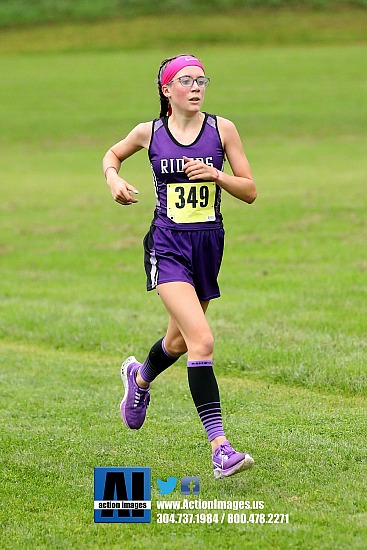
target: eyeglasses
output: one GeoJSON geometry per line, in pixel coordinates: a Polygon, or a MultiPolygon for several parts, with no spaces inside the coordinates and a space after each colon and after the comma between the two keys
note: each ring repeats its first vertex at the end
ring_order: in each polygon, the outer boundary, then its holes
{"type": "Polygon", "coordinates": [[[195,81],[200,88],[204,87],[206,88],[209,86],[210,82],[210,78],[203,76],[199,77],[195,79],[189,76],[184,76],[177,78],[170,81],[170,84],[178,80],[183,87],[192,87],[195,81]]]}

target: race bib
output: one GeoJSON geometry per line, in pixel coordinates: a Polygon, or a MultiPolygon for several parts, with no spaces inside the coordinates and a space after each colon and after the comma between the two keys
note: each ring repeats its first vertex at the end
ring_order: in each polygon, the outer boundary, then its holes
{"type": "Polygon", "coordinates": [[[215,213],[214,208],[216,188],[215,182],[207,181],[208,182],[188,183],[173,183],[167,184],[167,216],[176,223],[193,223],[215,221],[215,213]]]}

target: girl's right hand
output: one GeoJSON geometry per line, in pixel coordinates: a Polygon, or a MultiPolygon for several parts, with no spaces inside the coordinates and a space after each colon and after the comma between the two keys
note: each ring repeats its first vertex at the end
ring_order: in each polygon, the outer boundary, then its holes
{"type": "Polygon", "coordinates": [[[138,194],[138,190],[132,186],[127,182],[121,178],[116,174],[112,175],[111,173],[111,177],[107,180],[109,186],[111,190],[111,194],[116,202],[122,205],[130,205],[138,202],[138,199],[133,195],[138,194]]]}

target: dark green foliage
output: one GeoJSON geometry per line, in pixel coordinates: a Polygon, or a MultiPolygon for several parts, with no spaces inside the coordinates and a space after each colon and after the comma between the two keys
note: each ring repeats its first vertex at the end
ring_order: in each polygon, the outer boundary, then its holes
{"type": "Polygon", "coordinates": [[[0,7],[0,26],[61,21],[66,20],[81,20],[85,19],[92,20],[97,18],[126,17],[161,13],[165,14],[170,13],[184,14],[191,13],[196,14],[223,13],[235,10],[262,9],[324,9],[333,10],[339,7],[354,6],[367,8],[367,0],[347,0],[343,1],[337,0],[202,0],[198,2],[194,0],[162,0],[158,3],[147,0],[96,0],[92,2],[87,0],[2,0],[0,7]]]}

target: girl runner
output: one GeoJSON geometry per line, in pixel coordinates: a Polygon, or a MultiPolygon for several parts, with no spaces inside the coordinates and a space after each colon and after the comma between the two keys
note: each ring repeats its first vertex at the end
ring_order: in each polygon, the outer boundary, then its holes
{"type": "Polygon", "coordinates": [[[120,164],[143,147],[147,150],[151,164],[156,197],[156,207],[150,229],[144,239],[145,263],[148,290],[156,289],[169,315],[166,335],[153,345],[145,361],[140,364],[133,355],[122,363],[121,374],[125,390],[121,405],[121,413],[126,426],[131,429],[139,429],[144,422],[150,398],[150,385],[160,373],[175,363],[180,356],[187,353],[188,380],[192,398],[211,444],[214,476],[218,478],[231,475],[252,467],[254,462],[250,454],[234,451],[223,431],[219,391],[213,368],[214,338],[205,314],[211,300],[220,296],[217,280],[223,254],[224,232],[220,207],[222,190],[247,203],[252,203],[256,197],[256,189],[238,132],[231,121],[201,111],[206,89],[210,82],[199,59],[191,55],[182,55],[162,61],[157,78],[161,107],[160,118],[137,125],[123,140],[111,147],[103,158],[103,170],[114,200],[122,205],[136,204],[138,189],[119,176],[120,164]],[[226,156],[233,175],[222,172],[226,156]]]}

